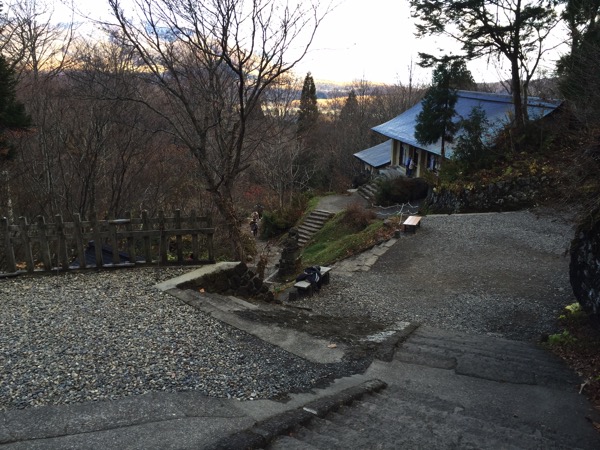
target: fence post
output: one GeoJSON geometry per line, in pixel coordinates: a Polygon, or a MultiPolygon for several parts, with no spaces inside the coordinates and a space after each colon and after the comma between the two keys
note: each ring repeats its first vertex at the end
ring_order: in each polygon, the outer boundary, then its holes
{"type": "MultiPolygon", "coordinates": [[[[208,260],[209,262],[214,263],[215,261],[214,255],[213,240],[213,234],[212,232],[208,234],[207,235],[208,260]]],[[[206,212],[207,222],[207,228],[212,228],[212,216],[208,213],[210,212],[206,212]]]]}
{"type": "Polygon", "coordinates": [[[84,269],[87,267],[87,263],[85,253],[85,249],[83,239],[82,225],[80,217],[78,213],[73,214],[75,243],[77,251],[77,257],[79,261],[79,267],[84,269]]]}
{"type": "Polygon", "coordinates": [[[135,240],[132,233],[133,232],[132,219],[132,213],[128,211],[125,215],[129,221],[126,225],[126,229],[129,233],[127,237],[127,245],[131,264],[136,264],[135,240]]]}
{"type": "MultiPolygon", "coordinates": [[[[151,243],[150,236],[146,234],[143,236],[144,246],[145,260],[146,264],[151,264],[152,260],[151,243]]],[[[142,210],[142,230],[149,232],[151,227],[150,226],[147,210],[142,210]]]]}
{"type": "Polygon", "coordinates": [[[181,232],[182,226],[181,216],[181,212],[178,208],[175,212],[175,228],[179,231],[176,235],[177,257],[178,262],[181,263],[183,262],[183,244],[181,232]]]}
{"type": "Polygon", "coordinates": [[[100,225],[98,221],[96,212],[92,212],[90,216],[90,221],[93,228],[94,244],[95,250],[96,268],[100,268],[103,267],[102,242],[100,227],[100,225]]]}
{"type": "Polygon", "coordinates": [[[50,271],[52,268],[51,256],[50,251],[49,244],[47,236],[47,229],[45,219],[43,216],[38,216],[38,229],[39,235],[40,251],[42,260],[45,270],[50,271]]]}
{"type": "MultiPolygon", "coordinates": [[[[192,241],[192,258],[193,262],[197,263],[199,259],[199,250],[198,233],[194,233],[191,237],[192,241]]],[[[190,218],[189,225],[191,229],[195,229],[198,223],[197,218],[196,211],[192,209],[190,218]]]]}
{"type": "Polygon", "coordinates": [[[115,217],[115,219],[107,221],[109,235],[111,243],[112,251],[112,261],[113,265],[119,265],[120,261],[119,249],[117,237],[118,222],[115,217]]]}
{"type": "Polygon", "coordinates": [[[33,273],[35,269],[35,266],[32,252],[31,243],[29,236],[29,229],[30,227],[25,217],[19,217],[20,225],[21,238],[24,245],[25,257],[28,272],[33,273]]]}
{"type": "Polygon", "coordinates": [[[159,219],[160,241],[159,258],[161,263],[167,263],[168,261],[167,253],[168,249],[168,241],[166,237],[165,228],[165,217],[163,211],[159,211],[159,219]]]}
{"type": "Polygon", "coordinates": [[[55,217],[56,221],[56,227],[58,236],[57,239],[57,243],[58,247],[57,256],[60,265],[62,269],[67,270],[69,267],[68,255],[67,244],[67,239],[65,227],[62,216],[58,213],[55,217]]]}
{"type": "Polygon", "coordinates": [[[10,234],[10,225],[7,217],[2,217],[2,226],[5,236],[5,251],[7,259],[7,268],[8,272],[16,272],[17,268],[16,267],[16,263],[14,251],[10,234]]]}

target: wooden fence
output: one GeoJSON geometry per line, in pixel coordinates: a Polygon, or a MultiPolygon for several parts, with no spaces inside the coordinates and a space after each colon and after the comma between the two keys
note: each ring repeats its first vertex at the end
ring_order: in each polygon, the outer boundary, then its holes
{"type": "Polygon", "coordinates": [[[4,252],[4,267],[0,267],[0,273],[9,274],[17,274],[25,270],[31,273],[37,270],[44,271],[95,268],[102,268],[157,264],[198,264],[214,262],[213,236],[214,230],[211,217],[198,217],[193,210],[189,217],[182,217],[178,209],[172,217],[166,217],[161,211],[157,218],[152,218],[144,211],[138,219],[128,214],[123,219],[97,220],[94,213],[89,221],[81,221],[79,215],[74,215],[74,222],[63,222],[62,216],[56,215],[54,223],[47,223],[44,217],[38,217],[36,223],[28,223],[26,218],[20,216],[18,224],[10,224],[7,218],[2,218],[1,224],[4,252]]]}

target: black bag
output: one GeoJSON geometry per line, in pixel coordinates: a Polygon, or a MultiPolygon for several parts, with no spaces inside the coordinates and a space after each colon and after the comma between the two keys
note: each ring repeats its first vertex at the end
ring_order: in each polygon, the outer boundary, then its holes
{"type": "Polygon", "coordinates": [[[315,290],[319,290],[321,286],[322,280],[320,269],[320,266],[312,266],[305,268],[303,273],[299,275],[296,279],[296,281],[300,281],[305,280],[311,283],[311,284],[315,290]]]}

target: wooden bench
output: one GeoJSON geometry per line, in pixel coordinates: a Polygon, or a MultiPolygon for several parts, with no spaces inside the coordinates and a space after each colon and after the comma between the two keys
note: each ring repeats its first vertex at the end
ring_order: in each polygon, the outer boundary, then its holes
{"type": "MultiPolygon", "coordinates": [[[[297,290],[299,296],[304,294],[305,295],[312,296],[313,292],[313,288],[310,282],[303,280],[295,283],[294,286],[297,290]]],[[[321,284],[324,285],[329,284],[331,267],[321,266],[320,269],[321,280],[321,284]]]]}
{"type": "Polygon", "coordinates": [[[420,228],[420,222],[422,218],[421,216],[409,216],[403,223],[403,227],[405,232],[409,232],[409,231],[414,233],[419,226],[420,228]]]}

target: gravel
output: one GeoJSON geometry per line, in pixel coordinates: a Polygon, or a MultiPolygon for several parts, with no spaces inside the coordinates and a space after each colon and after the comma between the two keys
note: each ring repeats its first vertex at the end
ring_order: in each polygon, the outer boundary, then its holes
{"type": "Polygon", "coordinates": [[[156,283],[183,273],[184,269],[134,269],[45,276],[21,276],[0,281],[0,410],[44,405],[109,400],[155,391],[169,392],[195,390],[210,396],[244,400],[282,396],[289,392],[305,390],[352,370],[347,364],[321,365],[308,362],[216,320],[153,287],[156,283]]]}
{"type": "Polygon", "coordinates": [[[315,313],[352,317],[363,317],[382,322],[410,321],[476,334],[487,334],[522,340],[539,340],[542,335],[557,331],[557,319],[566,305],[576,302],[570,286],[568,248],[574,233],[573,224],[562,214],[551,211],[536,210],[503,213],[425,216],[416,234],[404,234],[377,262],[368,272],[340,272],[334,267],[331,278],[332,288],[323,289],[318,297],[303,300],[298,305],[309,308],[315,313]]]}
{"type": "MultiPolygon", "coordinates": [[[[362,369],[355,360],[326,365],[308,362],[221,322],[154,288],[155,283],[180,275],[190,268],[137,269],[71,273],[47,276],[23,276],[0,280],[0,410],[113,399],[155,391],[198,391],[210,396],[245,400],[283,397],[290,392],[301,392],[362,369]]],[[[567,249],[574,232],[572,224],[555,213],[523,211],[515,213],[426,216],[416,234],[405,234],[366,272],[343,272],[334,266],[330,283],[317,295],[297,302],[297,306],[311,309],[313,314],[368,319],[385,324],[404,321],[415,322],[472,333],[484,333],[526,340],[538,340],[541,334],[556,331],[556,319],[566,305],[575,302],[569,283],[567,249]]]]}

